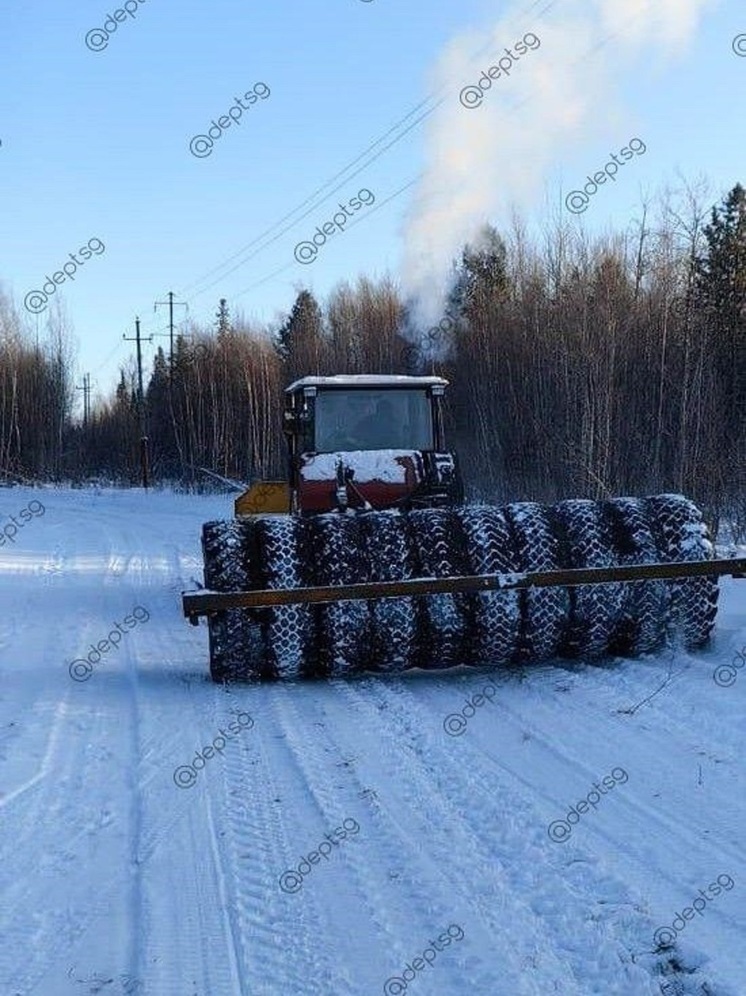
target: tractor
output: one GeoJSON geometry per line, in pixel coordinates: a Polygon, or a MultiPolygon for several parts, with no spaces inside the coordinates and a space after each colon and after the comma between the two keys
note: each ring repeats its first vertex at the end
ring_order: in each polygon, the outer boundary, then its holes
{"type": "Polygon", "coordinates": [[[413,668],[442,670],[458,666],[514,667],[555,658],[593,660],[606,656],[652,654],[671,641],[691,651],[707,644],[716,618],[719,576],[746,577],[746,558],[716,560],[702,514],[688,498],[673,494],[593,500],[579,497],[548,504],[522,500],[506,504],[466,503],[457,458],[445,445],[443,404],[448,381],[440,377],[364,374],[303,377],[286,388],[283,424],[288,446],[288,479],[255,483],[236,498],[233,518],[203,524],[204,590],[182,593],[183,613],[194,624],[207,617],[211,676],[216,682],[342,676],[364,672],[397,673],[413,668]]]}

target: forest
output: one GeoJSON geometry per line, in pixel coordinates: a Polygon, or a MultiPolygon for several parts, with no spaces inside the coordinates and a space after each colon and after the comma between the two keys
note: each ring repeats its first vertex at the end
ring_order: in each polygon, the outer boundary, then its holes
{"type": "Polygon", "coordinates": [[[641,206],[639,218],[626,230],[592,237],[561,219],[535,236],[518,220],[502,232],[489,225],[455,260],[439,323],[427,329],[393,277],[372,280],[363,275],[337,285],[323,302],[301,288],[287,316],[273,328],[250,323],[221,298],[212,326],[180,325],[172,356],[157,348],[140,397],[135,363],[123,366],[117,384],[81,418],[71,334],[62,318],[50,316],[43,341],[34,341],[15,302],[0,292],[0,483],[36,481],[136,485],[140,480],[140,437],[147,435],[151,483],[189,488],[205,487],[204,469],[240,481],[287,476],[280,416],[284,388],[294,377],[316,373],[436,373],[450,380],[447,411],[450,447],[458,452],[469,498],[496,501],[682,492],[697,500],[714,526],[726,520],[740,536],[746,535],[746,190],[739,183],[714,206],[690,189],[641,206]]]}

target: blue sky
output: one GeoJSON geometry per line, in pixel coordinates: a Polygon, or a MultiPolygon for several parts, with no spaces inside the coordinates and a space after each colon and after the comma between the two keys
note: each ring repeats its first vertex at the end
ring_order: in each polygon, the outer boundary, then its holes
{"type": "MultiPolygon", "coordinates": [[[[166,312],[152,307],[172,289],[197,321],[211,321],[220,297],[257,322],[272,322],[289,309],[300,286],[310,286],[321,298],[343,278],[400,276],[416,184],[395,195],[430,167],[448,137],[448,121],[459,119],[453,142],[470,144],[463,129],[474,129],[475,144],[493,120],[502,150],[516,163],[531,152],[524,130],[537,127],[539,108],[516,104],[520,75],[542,74],[545,88],[558,53],[547,26],[543,45],[484,97],[488,108],[465,109],[458,104],[458,91],[493,63],[494,27],[509,9],[515,12],[515,39],[571,16],[574,0],[510,4],[486,0],[434,3],[430,0],[214,0],[210,3],[143,0],[122,23],[107,21],[117,4],[86,0],[73,5],[40,0],[4,11],[0,53],[0,281],[27,319],[29,330],[44,333],[46,312],[34,317],[23,305],[25,296],[68,262],[70,274],[48,297],[63,300],[78,349],[78,375],[91,371],[95,390],[107,392],[133,347],[121,341],[139,313],[145,333],[164,331],[166,312]],[[277,224],[442,85],[449,73],[436,70],[445,48],[466,34],[442,110],[419,123],[355,176],[342,175],[337,193],[306,205],[307,217],[277,224]],[[342,203],[348,216],[307,266],[295,261],[294,248],[339,212],[342,203]],[[219,131],[209,156],[191,155],[188,143],[236,106],[238,96],[244,104],[239,121],[219,131]],[[249,105],[243,95],[263,83],[270,94],[249,105]],[[362,188],[376,200],[353,210],[349,204],[362,188]],[[110,36],[92,34],[86,47],[87,32],[117,23],[110,36]],[[78,251],[88,244],[105,247],[83,260],[78,251]],[[277,237],[271,244],[255,240],[269,229],[277,237]],[[463,51],[477,54],[466,72],[463,51]]],[[[627,226],[638,210],[641,195],[704,173],[718,196],[744,177],[745,141],[739,110],[746,85],[746,61],[732,50],[733,37],[746,32],[746,9],[741,2],[678,1],[705,8],[687,43],[666,56],[657,50],[654,31],[634,57],[618,63],[611,59],[617,40],[586,57],[606,73],[608,99],[558,142],[550,161],[539,163],[530,197],[498,163],[479,180],[506,189],[485,198],[485,217],[500,225],[514,197],[531,224],[541,225],[549,207],[638,135],[648,150],[594,197],[581,223],[593,230],[627,226]]],[[[623,10],[649,0],[593,0],[623,10]]],[[[450,198],[448,179],[439,174],[443,200],[450,198]]]]}

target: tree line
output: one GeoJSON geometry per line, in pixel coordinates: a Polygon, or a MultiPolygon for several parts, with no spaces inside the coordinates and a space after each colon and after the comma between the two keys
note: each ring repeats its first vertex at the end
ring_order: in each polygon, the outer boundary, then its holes
{"type": "Polygon", "coordinates": [[[238,481],[287,475],[280,421],[284,386],[304,373],[437,373],[450,379],[447,412],[452,447],[458,451],[469,495],[498,501],[678,491],[696,498],[714,524],[726,516],[746,535],[746,190],[738,183],[715,207],[707,208],[696,190],[641,206],[640,217],[625,231],[591,237],[560,218],[535,235],[517,221],[504,232],[488,226],[454,263],[452,282],[444,291],[440,323],[428,330],[394,280],[361,278],[338,285],[323,303],[301,289],[286,320],[274,328],[253,326],[221,301],[212,327],[188,324],[177,337],[172,357],[158,349],[140,400],[134,368],[122,369],[116,389],[93,407],[85,424],[73,414],[75,395],[67,331],[58,313],[51,318],[45,343],[31,343],[14,304],[0,294],[0,474],[4,479],[83,480],[94,478],[132,485],[139,480],[141,424],[148,437],[152,480],[195,487],[205,479],[201,468],[238,481]]]}

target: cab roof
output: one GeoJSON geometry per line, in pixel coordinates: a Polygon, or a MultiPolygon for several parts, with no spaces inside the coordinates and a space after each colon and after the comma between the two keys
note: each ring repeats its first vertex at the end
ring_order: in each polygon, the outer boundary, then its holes
{"type": "Polygon", "coordinates": [[[386,374],[347,374],[349,375],[309,376],[296,380],[286,388],[286,393],[294,393],[306,387],[327,388],[360,388],[364,387],[405,388],[423,388],[433,386],[439,386],[446,387],[449,383],[446,379],[435,376],[417,376],[386,374]]]}

